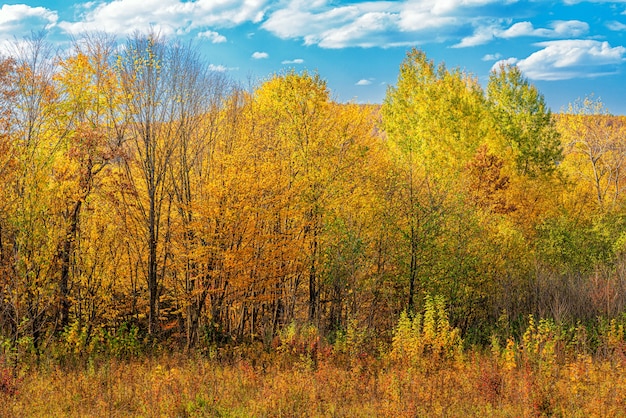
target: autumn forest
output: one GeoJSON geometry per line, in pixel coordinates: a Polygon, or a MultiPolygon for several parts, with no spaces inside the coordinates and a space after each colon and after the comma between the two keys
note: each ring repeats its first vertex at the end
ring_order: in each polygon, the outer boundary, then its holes
{"type": "Polygon", "coordinates": [[[42,35],[17,42],[0,63],[0,335],[3,370],[0,379],[3,412],[24,416],[95,416],[106,407],[122,416],[426,416],[493,415],[610,414],[625,411],[626,319],[626,117],[611,115],[600,99],[590,95],[553,114],[541,94],[515,66],[503,66],[481,84],[474,75],[433,62],[421,50],[409,50],[382,105],[335,102],[321,74],[290,71],[244,86],[213,70],[191,45],[181,45],[152,32],[120,41],[99,33],[76,38],[70,52],[57,53],[42,35]],[[109,387],[90,401],[95,409],[81,412],[69,403],[63,413],[48,409],[57,401],[28,404],[29,386],[61,384],[104,380],[104,369],[109,387]],[[144,403],[140,407],[118,390],[125,385],[144,403]],[[317,395],[290,392],[310,381],[317,395]],[[124,382],[123,364],[141,372],[124,382]],[[338,386],[320,402],[329,380],[338,386]],[[156,387],[164,401],[150,404],[156,387]],[[574,383],[582,385],[570,399],[574,383]],[[141,375],[156,377],[141,384],[141,375]]]}

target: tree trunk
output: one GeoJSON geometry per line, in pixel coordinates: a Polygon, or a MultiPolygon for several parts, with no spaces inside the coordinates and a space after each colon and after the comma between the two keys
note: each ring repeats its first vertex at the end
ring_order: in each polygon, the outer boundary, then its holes
{"type": "Polygon", "coordinates": [[[315,227],[313,234],[313,240],[311,244],[312,249],[311,252],[311,263],[309,273],[309,313],[308,318],[310,323],[314,323],[317,319],[319,300],[319,291],[317,288],[317,267],[316,263],[318,246],[317,237],[317,230],[315,227]]]}
{"type": "Polygon", "coordinates": [[[155,335],[158,330],[158,311],[157,307],[158,295],[157,268],[157,234],[156,215],[154,195],[150,195],[150,203],[148,225],[149,242],[148,275],[147,279],[149,294],[149,316],[148,333],[151,335],[155,335]]]}
{"type": "Polygon", "coordinates": [[[59,314],[58,330],[62,330],[69,325],[69,316],[71,304],[69,297],[70,266],[71,262],[71,256],[78,229],[80,214],[82,206],[82,198],[75,202],[72,212],[70,215],[69,225],[60,253],[60,269],[59,294],[60,301],[59,314]]]}

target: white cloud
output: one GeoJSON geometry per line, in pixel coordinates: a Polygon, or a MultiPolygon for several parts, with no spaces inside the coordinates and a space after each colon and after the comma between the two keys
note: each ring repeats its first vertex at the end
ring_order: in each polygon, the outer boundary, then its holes
{"type": "Polygon", "coordinates": [[[498,33],[497,36],[506,39],[525,36],[544,37],[578,37],[585,34],[589,31],[589,25],[585,22],[577,20],[572,20],[568,21],[552,21],[549,28],[535,28],[531,22],[527,21],[519,22],[514,24],[509,28],[498,33]]]}
{"type": "Polygon", "coordinates": [[[377,40],[379,34],[383,34],[396,25],[397,17],[390,13],[378,12],[370,12],[357,17],[354,21],[348,23],[341,27],[329,29],[322,33],[322,37],[319,40],[314,34],[304,38],[307,44],[317,43],[320,47],[327,48],[340,48],[352,45],[363,47],[373,47],[381,44],[377,40]]]}
{"type": "Polygon", "coordinates": [[[512,38],[524,36],[538,35],[541,30],[536,30],[531,22],[527,21],[523,21],[514,24],[506,30],[499,31],[498,29],[494,35],[498,37],[507,39],[512,38]]]}
{"type": "Polygon", "coordinates": [[[32,17],[39,18],[46,21],[50,24],[54,24],[58,19],[57,13],[43,7],[33,7],[23,4],[10,5],[6,4],[0,8],[0,25],[12,24],[23,21],[24,19],[32,17]]]}
{"type": "Polygon", "coordinates": [[[390,0],[343,3],[330,0],[282,0],[277,8],[268,12],[268,18],[261,24],[262,28],[283,39],[302,39],[305,45],[317,45],[324,48],[365,47],[390,47],[459,40],[454,47],[466,47],[484,44],[496,38],[509,39],[523,36],[547,38],[578,38],[589,31],[589,24],[578,20],[554,21],[546,28],[535,28],[530,20],[511,24],[511,18],[497,17],[510,15],[510,5],[518,0],[390,0]]]}
{"type": "Polygon", "coordinates": [[[482,61],[494,61],[498,60],[503,57],[502,56],[500,53],[497,53],[493,54],[487,54],[483,56],[482,61]]]}
{"type": "Polygon", "coordinates": [[[496,63],[493,68],[496,69],[503,63],[516,64],[529,79],[536,80],[563,80],[575,78],[584,78],[615,74],[619,66],[626,61],[626,48],[622,46],[611,47],[608,42],[603,42],[592,40],[561,40],[544,42],[535,45],[543,48],[524,59],[510,58],[496,63]]]}
{"type": "Polygon", "coordinates": [[[269,58],[269,54],[265,52],[261,52],[257,51],[252,54],[251,58],[256,59],[265,59],[269,58]]]}
{"type": "Polygon", "coordinates": [[[78,20],[60,22],[59,26],[69,33],[77,33],[85,31],[101,30],[120,35],[128,34],[137,30],[144,31],[152,28],[166,35],[187,33],[193,30],[201,30],[208,27],[231,27],[247,22],[259,23],[263,18],[267,0],[197,0],[193,1],[175,0],[114,0],[108,1],[91,3],[80,15],[78,20]]]}
{"type": "Polygon", "coordinates": [[[44,29],[50,29],[56,25],[58,20],[58,13],[43,7],[33,7],[23,4],[18,4],[12,5],[4,4],[0,9],[0,36],[5,37],[10,37],[26,35],[33,30],[44,29]]]}
{"type": "Polygon", "coordinates": [[[360,86],[367,86],[372,84],[373,79],[362,79],[355,83],[355,85],[360,86]]]}
{"type": "Polygon", "coordinates": [[[483,26],[476,29],[473,35],[463,38],[460,42],[452,47],[458,48],[471,47],[485,44],[493,40],[496,36],[496,33],[500,30],[495,26],[483,26]]]}
{"type": "Polygon", "coordinates": [[[614,31],[626,31],[626,24],[623,23],[618,21],[610,21],[606,23],[606,27],[611,30],[614,31]]]}
{"type": "Polygon", "coordinates": [[[284,65],[297,64],[303,64],[304,62],[304,60],[299,58],[291,60],[285,60],[280,63],[284,65]]]}
{"type": "Polygon", "coordinates": [[[209,64],[209,69],[210,71],[221,72],[226,72],[228,68],[223,65],[219,65],[209,64]]]}
{"type": "Polygon", "coordinates": [[[493,65],[491,69],[492,71],[496,71],[500,69],[500,67],[504,66],[513,65],[517,65],[520,60],[514,57],[509,58],[500,60],[493,65]]]}
{"type": "Polygon", "coordinates": [[[263,23],[262,27],[277,36],[284,39],[293,38],[302,38],[306,45],[317,44],[322,47],[329,48],[338,48],[349,45],[359,45],[363,39],[366,39],[390,25],[389,20],[394,18],[392,13],[387,11],[397,7],[389,2],[368,2],[345,6],[333,7],[328,6],[324,0],[320,1],[309,2],[294,0],[286,7],[276,11],[263,23]]]}
{"type": "MultiPolygon", "coordinates": [[[[589,32],[589,24],[578,20],[556,21],[544,28],[536,28],[531,21],[512,22],[511,18],[497,17],[510,15],[510,4],[519,0],[368,0],[345,3],[334,0],[99,0],[75,5],[76,19],[59,22],[57,13],[46,8],[21,5],[4,5],[0,10],[0,35],[4,32],[14,35],[13,22],[23,23],[25,18],[36,18],[45,25],[56,26],[71,34],[87,31],[102,30],[118,35],[126,35],[136,31],[154,30],[166,36],[192,34],[216,44],[229,41],[219,30],[249,22],[256,23],[263,29],[282,39],[300,39],[305,45],[315,45],[324,48],[413,46],[433,42],[456,41],[455,47],[467,47],[485,44],[495,39],[510,39],[520,37],[536,37],[552,39],[578,38],[589,32]]],[[[608,22],[607,27],[617,30],[626,30],[626,26],[618,22],[608,22]]],[[[25,26],[29,29],[37,26],[29,23],[25,26]]],[[[287,60],[284,64],[300,64],[287,60]]]]}
{"type": "MultiPolygon", "coordinates": [[[[438,0],[431,2],[424,2],[427,3],[433,3],[432,10],[433,13],[438,15],[441,14],[446,14],[457,10],[462,7],[471,7],[482,6],[487,5],[495,2],[492,0],[438,0]]],[[[511,3],[516,1],[508,1],[505,3],[511,3]]]]}
{"type": "Polygon", "coordinates": [[[558,20],[550,23],[549,28],[535,28],[531,22],[527,21],[518,22],[505,29],[496,23],[491,23],[480,25],[476,28],[473,34],[462,39],[459,43],[453,46],[458,48],[476,46],[485,44],[496,38],[509,39],[521,37],[565,38],[572,38],[579,37],[589,31],[589,25],[585,22],[577,20],[563,21],[558,20]]]}
{"type": "Polygon", "coordinates": [[[219,72],[235,71],[239,69],[238,67],[227,67],[223,65],[219,64],[220,65],[209,64],[209,69],[210,71],[219,72]]]}
{"type": "Polygon", "coordinates": [[[579,37],[585,34],[589,31],[589,24],[585,22],[577,20],[571,20],[567,21],[556,21],[552,23],[553,32],[547,36],[564,37],[568,38],[573,37],[579,37]]]}
{"type": "Polygon", "coordinates": [[[211,43],[223,43],[227,41],[227,38],[217,32],[208,30],[209,31],[200,32],[198,33],[198,37],[205,38],[211,41],[211,43]]]}
{"type": "Polygon", "coordinates": [[[425,0],[427,1],[413,0],[407,0],[404,4],[400,14],[400,29],[406,31],[418,31],[453,25],[460,23],[452,12],[459,7],[457,1],[443,1],[439,6],[437,1],[425,0]]]}
{"type": "Polygon", "coordinates": [[[270,13],[268,19],[262,24],[262,28],[283,39],[302,39],[306,45],[316,45],[325,48],[364,47],[382,47],[403,46],[432,41],[441,41],[455,36],[460,27],[471,28],[471,24],[474,19],[469,9],[481,6],[499,7],[502,2],[494,0],[426,0],[374,1],[357,2],[343,5],[329,0],[287,0],[284,6],[270,13]]]}

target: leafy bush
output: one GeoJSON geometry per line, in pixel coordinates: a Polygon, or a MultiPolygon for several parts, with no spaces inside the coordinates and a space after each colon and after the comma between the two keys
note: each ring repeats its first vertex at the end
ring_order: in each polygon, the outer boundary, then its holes
{"type": "Polygon", "coordinates": [[[93,328],[83,325],[82,326],[76,321],[71,324],[65,331],[63,335],[63,342],[67,354],[74,355],[83,355],[88,357],[92,357],[100,354],[113,356],[120,359],[138,356],[143,350],[143,344],[140,337],[138,328],[132,324],[122,323],[119,327],[111,329],[106,329],[101,327],[93,328]]]}
{"type": "Polygon", "coordinates": [[[0,363],[0,393],[3,394],[13,396],[17,394],[19,385],[21,383],[21,379],[17,377],[15,369],[8,366],[4,358],[0,363]]]}
{"type": "Polygon", "coordinates": [[[296,359],[306,369],[315,368],[320,357],[326,357],[330,356],[332,349],[320,335],[318,328],[310,324],[298,325],[293,322],[283,329],[273,341],[272,346],[277,352],[296,359]]]}
{"type": "Polygon", "coordinates": [[[462,342],[458,328],[454,328],[450,325],[443,297],[438,296],[434,297],[426,295],[423,314],[417,314],[411,319],[405,310],[401,315],[394,331],[391,354],[391,358],[395,361],[417,366],[429,364],[434,365],[440,362],[457,359],[462,356],[462,342]]]}

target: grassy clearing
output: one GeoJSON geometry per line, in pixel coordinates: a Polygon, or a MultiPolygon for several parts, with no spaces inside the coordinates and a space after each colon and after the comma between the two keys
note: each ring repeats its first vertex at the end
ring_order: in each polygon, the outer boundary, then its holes
{"type": "Polygon", "coordinates": [[[405,362],[365,355],[349,359],[332,353],[326,358],[297,357],[289,353],[268,353],[262,351],[248,358],[212,359],[198,355],[165,354],[142,359],[89,362],[80,366],[43,366],[22,370],[15,381],[10,374],[4,377],[5,389],[13,384],[16,391],[3,390],[0,400],[0,417],[217,417],[284,417],[305,416],[328,417],[370,416],[393,417],[435,416],[580,416],[626,416],[626,360],[618,357],[603,359],[581,356],[568,361],[538,367],[530,363],[508,367],[489,353],[470,352],[453,361],[409,365],[405,362]]]}

